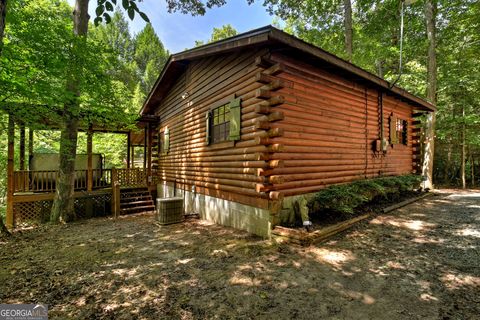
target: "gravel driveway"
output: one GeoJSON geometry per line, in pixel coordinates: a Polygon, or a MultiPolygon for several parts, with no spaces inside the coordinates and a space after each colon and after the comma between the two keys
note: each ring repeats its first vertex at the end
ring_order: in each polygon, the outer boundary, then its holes
{"type": "Polygon", "coordinates": [[[101,218],[60,226],[47,226],[16,233],[13,239],[0,242],[0,303],[31,303],[40,302],[48,304],[50,318],[101,319],[435,319],[480,319],[480,191],[441,190],[438,194],[398,210],[363,222],[324,243],[307,248],[273,244],[239,231],[193,220],[177,225],[162,227],[154,223],[153,216],[145,215],[125,217],[116,220],[101,218]]]}

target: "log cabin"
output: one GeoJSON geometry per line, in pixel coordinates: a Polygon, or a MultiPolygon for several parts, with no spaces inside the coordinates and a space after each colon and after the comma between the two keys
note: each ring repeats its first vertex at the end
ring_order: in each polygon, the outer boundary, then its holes
{"type": "Polygon", "coordinates": [[[420,133],[419,122],[415,117],[436,110],[432,104],[342,59],[271,26],[267,26],[226,39],[171,55],[141,110],[141,116],[158,119],[149,125],[153,150],[149,152],[152,171],[159,183],[157,189],[158,197],[183,196],[186,211],[199,213],[201,218],[268,237],[273,226],[278,223],[283,201],[291,197],[312,194],[329,185],[383,176],[419,173],[420,155],[420,133]]]}

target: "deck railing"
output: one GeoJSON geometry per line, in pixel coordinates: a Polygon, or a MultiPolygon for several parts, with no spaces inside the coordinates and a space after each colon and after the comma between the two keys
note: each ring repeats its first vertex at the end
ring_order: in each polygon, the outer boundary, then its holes
{"type": "MultiPolygon", "coordinates": [[[[58,173],[57,171],[14,171],[14,193],[25,192],[51,192],[55,191],[58,173]]],[[[111,187],[112,177],[112,169],[92,169],[92,189],[98,189],[111,187]]],[[[75,170],[75,177],[74,188],[76,191],[87,190],[88,184],[88,170],[75,170]]]]}
{"type": "Polygon", "coordinates": [[[116,173],[116,179],[121,187],[130,187],[147,186],[147,170],[140,168],[131,168],[129,169],[113,169],[116,173]]]}

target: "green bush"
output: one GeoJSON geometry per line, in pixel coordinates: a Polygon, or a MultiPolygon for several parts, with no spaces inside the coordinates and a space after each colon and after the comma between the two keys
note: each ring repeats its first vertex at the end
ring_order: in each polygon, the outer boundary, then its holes
{"type": "Polygon", "coordinates": [[[326,188],[319,192],[310,200],[308,205],[311,212],[316,212],[326,210],[343,214],[352,214],[356,208],[369,202],[378,197],[388,198],[390,196],[410,191],[420,186],[421,176],[411,175],[388,177],[356,181],[348,184],[336,185],[326,188]]]}

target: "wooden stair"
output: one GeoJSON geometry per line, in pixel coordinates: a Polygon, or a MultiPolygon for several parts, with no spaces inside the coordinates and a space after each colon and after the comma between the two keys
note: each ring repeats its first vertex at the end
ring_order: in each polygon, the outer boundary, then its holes
{"type": "Polygon", "coordinates": [[[120,214],[124,215],[129,214],[149,212],[155,211],[155,206],[152,197],[150,193],[146,187],[138,187],[134,188],[122,189],[120,192],[120,214]]]}

